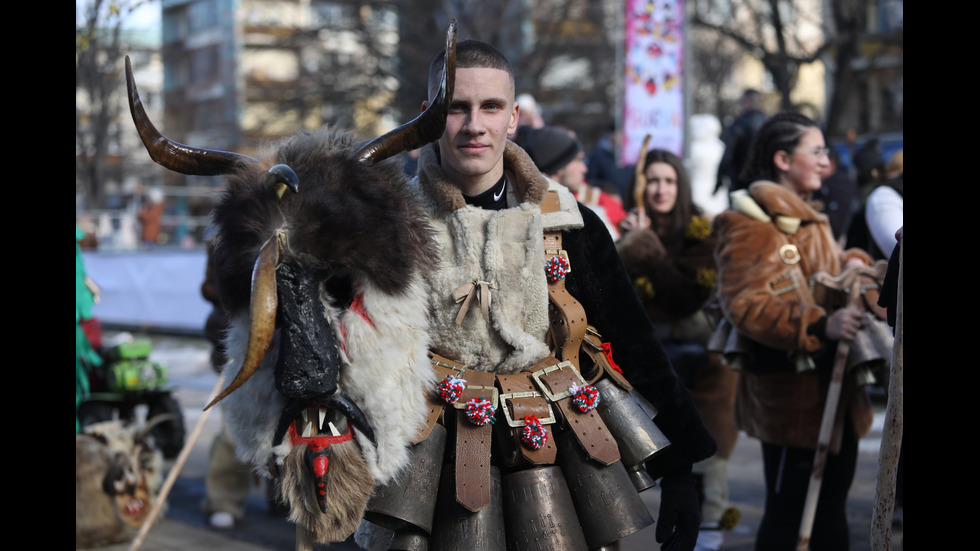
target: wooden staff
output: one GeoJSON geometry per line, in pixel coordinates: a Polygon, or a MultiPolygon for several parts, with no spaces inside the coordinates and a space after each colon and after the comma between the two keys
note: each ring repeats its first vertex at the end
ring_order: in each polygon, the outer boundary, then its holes
{"type": "MultiPolygon", "coordinates": [[[[850,350],[850,341],[840,340],[838,344],[832,374],[822,418],[811,478],[806,497],[797,546],[797,551],[808,551],[828,451],[833,432],[848,357],[850,350]]],[[[884,264],[876,267],[859,266],[849,269],[837,277],[824,277],[821,281],[833,283],[832,287],[848,290],[848,307],[864,309],[862,297],[862,276],[870,276],[880,279],[884,264]]]]}
{"type": "MultiPolygon", "coordinates": [[[[180,472],[187,460],[212,410],[204,410],[194,429],[182,449],[160,491],[148,516],[141,526],[140,530],[131,545],[130,551],[137,551],[142,545],[149,531],[163,507],[170,492],[180,472]]],[[[210,402],[216,396],[223,386],[225,377],[223,371],[219,376],[208,400],[210,402]]]]}
{"type": "Polygon", "coordinates": [[[898,240],[899,246],[898,291],[896,311],[895,340],[893,350],[891,372],[879,460],[871,535],[872,550],[877,551],[887,551],[891,549],[892,517],[894,511],[897,468],[902,446],[903,432],[903,268],[904,245],[901,232],[898,240]]]}
{"type": "Polygon", "coordinates": [[[314,543],[312,535],[306,527],[300,524],[296,524],[296,540],[295,551],[313,551],[314,547],[314,543]]]}
{"type": "Polygon", "coordinates": [[[644,161],[648,146],[652,136],[648,133],[644,138],[634,170],[634,202],[638,213],[637,224],[638,229],[643,228],[644,224],[645,208],[645,196],[646,182],[644,161]]]}

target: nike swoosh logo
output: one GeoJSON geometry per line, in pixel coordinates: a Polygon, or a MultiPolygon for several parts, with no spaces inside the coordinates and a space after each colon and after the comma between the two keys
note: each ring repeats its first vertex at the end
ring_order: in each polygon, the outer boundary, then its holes
{"type": "Polygon", "coordinates": [[[506,189],[506,184],[504,187],[503,185],[499,193],[495,193],[493,196],[493,200],[494,202],[498,201],[503,194],[505,189],[506,189]]]}

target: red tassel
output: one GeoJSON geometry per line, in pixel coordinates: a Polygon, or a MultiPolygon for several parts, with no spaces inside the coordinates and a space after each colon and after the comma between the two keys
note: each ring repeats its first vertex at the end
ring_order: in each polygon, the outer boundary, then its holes
{"type": "Polygon", "coordinates": [[[612,368],[619,373],[622,374],[622,369],[617,365],[613,359],[611,348],[611,343],[602,343],[601,347],[603,352],[612,368]]]}

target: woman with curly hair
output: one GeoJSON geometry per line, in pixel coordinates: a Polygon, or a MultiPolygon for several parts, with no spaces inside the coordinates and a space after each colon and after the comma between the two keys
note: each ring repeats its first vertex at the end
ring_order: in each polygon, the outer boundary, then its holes
{"type": "Polygon", "coordinates": [[[736,374],[705,348],[712,329],[703,308],[712,294],[716,274],[714,256],[716,241],[707,219],[693,202],[689,175],[680,158],[666,150],[655,149],[646,153],[632,186],[635,192],[643,185],[643,206],[632,210],[620,225],[622,236],[617,243],[617,249],[651,320],[676,371],[691,391],[696,406],[706,426],[719,445],[715,456],[694,465],[694,471],[700,485],[702,524],[697,549],[719,549],[722,541],[721,529],[733,526],[728,500],[726,473],[727,460],[737,439],[737,432],[732,421],[736,374]]]}
{"type": "MultiPolygon", "coordinates": [[[[869,320],[861,309],[845,307],[831,313],[812,296],[808,282],[818,271],[837,276],[853,263],[869,265],[871,258],[861,250],[843,251],[833,236],[827,217],[817,212],[808,201],[821,186],[820,175],[829,164],[828,151],[820,128],[814,121],[798,113],[781,113],[770,118],[757,132],[745,170],[752,182],[747,189],[732,193],[732,208],[716,216],[713,227],[718,237],[718,294],[724,317],[749,344],[749,355],[740,372],[734,417],[738,427],[761,441],[767,493],[764,515],[757,534],[756,550],[780,550],[796,548],[838,341],[851,341],[869,320]]],[[[811,549],[847,550],[849,540],[845,504],[856,466],[858,438],[867,432],[873,418],[867,395],[851,378],[845,378],[812,528],[811,549]]]]}

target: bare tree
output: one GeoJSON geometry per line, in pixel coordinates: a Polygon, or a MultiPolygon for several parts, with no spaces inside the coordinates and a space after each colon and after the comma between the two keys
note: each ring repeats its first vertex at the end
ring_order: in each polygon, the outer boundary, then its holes
{"type": "Polygon", "coordinates": [[[695,0],[691,20],[694,25],[714,31],[738,44],[743,50],[757,58],[771,76],[775,87],[781,97],[781,108],[791,108],[790,93],[794,86],[801,66],[819,60],[829,46],[822,37],[826,34],[819,9],[821,3],[799,0],[695,0]]]}
{"type": "Polygon", "coordinates": [[[118,116],[120,87],[122,66],[120,36],[126,16],[146,1],[142,0],[90,0],[86,2],[76,2],[76,192],[85,193],[92,207],[100,207],[104,199],[102,192],[106,171],[106,160],[113,137],[114,122],[118,116]]]}
{"type": "Polygon", "coordinates": [[[694,0],[691,21],[695,26],[712,31],[732,41],[747,53],[757,58],[771,76],[784,110],[792,107],[790,96],[801,66],[818,61],[826,62],[831,81],[830,92],[826,108],[825,121],[829,134],[842,134],[847,101],[853,94],[857,76],[851,65],[862,54],[860,46],[873,42],[890,52],[896,48],[901,51],[903,40],[901,27],[887,33],[879,33],[874,26],[869,25],[868,14],[882,2],[872,0],[830,0],[823,2],[808,0],[694,0]]]}

